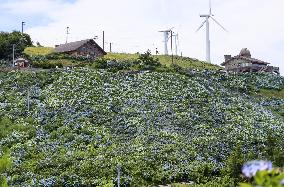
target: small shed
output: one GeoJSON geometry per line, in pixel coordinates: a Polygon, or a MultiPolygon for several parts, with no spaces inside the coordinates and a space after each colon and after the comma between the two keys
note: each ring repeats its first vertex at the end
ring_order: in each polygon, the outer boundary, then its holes
{"type": "Polygon", "coordinates": [[[14,60],[14,63],[15,67],[26,68],[24,67],[29,67],[29,61],[23,58],[18,58],[14,60]]]}
{"type": "Polygon", "coordinates": [[[225,55],[225,62],[224,62],[220,65],[225,66],[226,71],[236,72],[240,73],[247,72],[269,72],[273,73],[280,74],[279,67],[269,66],[270,63],[254,58],[253,59],[251,53],[247,48],[243,48],[237,56],[225,55]]]}
{"type": "Polygon", "coordinates": [[[55,52],[59,53],[63,53],[76,56],[83,56],[93,58],[101,57],[107,54],[93,39],[87,39],[85,40],[84,40],[58,45],[55,48],[55,52]]]}

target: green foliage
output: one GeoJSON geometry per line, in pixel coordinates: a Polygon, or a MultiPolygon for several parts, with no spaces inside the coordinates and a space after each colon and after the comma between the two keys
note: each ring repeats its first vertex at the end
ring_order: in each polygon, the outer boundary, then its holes
{"type": "Polygon", "coordinates": [[[32,46],[32,42],[30,36],[27,34],[21,34],[23,33],[16,31],[14,31],[10,33],[4,32],[0,32],[0,59],[12,59],[12,54],[13,44],[15,44],[15,55],[16,57],[22,55],[22,53],[26,47],[31,46],[32,46]]]}
{"type": "Polygon", "coordinates": [[[4,154],[1,158],[0,156],[0,186],[2,187],[6,187],[7,185],[7,181],[5,173],[6,173],[7,169],[9,169],[11,166],[11,161],[8,153],[4,154]]]}
{"type": "Polygon", "coordinates": [[[259,92],[255,93],[258,95],[270,98],[273,98],[284,99],[284,89],[277,90],[269,89],[260,89],[259,92]]]}
{"type": "Polygon", "coordinates": [[[152,70],[159,66],[161,66],[161,65],[158,59],[153,57],[151,54],[151,52],[149,50],[144,53],[145,54],[140,54],[138,58],[138,64],[140,65],[141,69],[152,70]]]}
{"type": "Polygon", "coordinates": [[[245,181],[240,176],[240,167],[247,159],[265,158],[270,159],[279,165],[283,162],[276,151],[283,152],[283,119],[276,115],[260,101],[245,93],[248,86],[254,87],[264,80],[260,87],[281,87],[283,78],[265,74],[245,75],[228,75],[214,71],[199,71],[189,70],[176,65],[168,67],[169,72],[145,71],[131,71],[138,66],[133,61],[118,63],[104,59],[96,62],[96,69],[76,68],[69,71],[46,71],[26,72],[20,71],[0,72],[0,128],[5,130],[0,133],[0,151],[10,148],[13,165],[4,174],[9,179],[8,183],[14,186],[113,186],[116,182],[117,166],[121,165],[121,186],[149,186],[193,181],[195,186],[233,186],[239,181],[245,181]],[[30,89],[30,110],[27,112],[27,89],[30,89]],[[122,71],[111,72],[107,70],[121,68],[122,71]],[[236,89],[231,89],[233,82],[236,89]]]}
{"type": "Polygon", "coordinates": [[[236,182],[235,183],[234,179],[227,176],[223,176],[225,177],[217,177],[211,178],[211,180],[205,183],[189,185],[188,187],[233,187],[238,186],[236,182]]]}
{"type": "MultiPolygon", "coordinates": [[[[161,64],[162,65],[169,67],[173,64],[175,64],[183,68],[190,69],[205,70],[203,69],[212,70],[219,70],[223,68],[217,65],[211,64],[187,57],[174,56],[174,63],[172,63],[172,57],[168,55],[153,55],[153,58],[157,58],[158,60],[161,64]]],[[[134,54],[116,53],[108,53],[104,58],[111,60],[126,61],[135,61],[139,58],[140,54],[138,53],[134,54]]]]}
{"type": "Polygon", "coordinates": [[[44,62],[33,62],[32,65],[32,67],[37,68],[49,69],[59,67],[57,68],[62,68],[63,66],[63,64],[59,62],[52,63],[44,62]]]}
{"type": "Polygon", "coordinates": [[[9,67],[11,64],[12,63],[7,60],[0,60],[0,68],[2,68],[9,67]]]}
{"type": "Polygon", "coordinates": [[[279,167],[283,167],[284,159],[284,143],[281,139],[279,135],[274,135],[276,134],[271,131],[268,134],[267,140],[265,143],[265,157],[269,159],[268,160],[272,161],[274,165],[279,167]]]}
{"type": "Polygon", "coordinates": [[[254,175],[253,181],[251,184],[247,183],[241,183],[241,187],[283,187],[284,185],[284,173],[282,173],[279,171],[275,169],[271,170],[273,171],[262,170],[264,171],[258,171],[255,176],[254,175]]]}
{"type": "Polygon", "coordinates": [[[106,69],[112,72],[115,72],[123,70],[143,70],[157,70],[164,71],[164,69],[157,69],[161,67],[161,65],[158,60],[158,59],[153,57],[149,51],[148,51],[143,54],[140,55],[137,60],[122,60],[110,59],[102,58],[96,59],[92,65],[93,68],[100,69],[106,69]]]}
{"type": "Polygon", "coordinates": [[[231,152],[230,156],[227,158],[225,166],[222,170],[222,175],[224,176],[228,176],[231,178],[237,180],[235,181],[240,181],[241,179],[241,170],[244,163],[248,160],[250,160],[250,158],[245,158],[248,156],[253,158],[253,156],[249,156],[249,154],[244,154],[241,145],[237,145],[235,149],[231,152]]]}
{"type": "MultiPolygon", "coordinates": [[[[37,68],[49,69],[57,67],[62,68],[60,67],[66,66],[79,67],[83,67],[92,62],[92,59],[88,58],[84,56],[79,56],[69,55],[62,53],[57,53],[47,52],[46,55],[32,55],[30,54],[35,54],[35,52],[29,52],[34,50],[36,48],[34,47],[29,47],[31,48],[26,48],[26,55],[29,60],[30,60],[32,67],[37,68]]],[[[42,54],[44,54],[44,52],[49,49],[43,48],[43,50],[42,54]]],[[[37,51],[38,52],[41,50],[37,51]]]]}

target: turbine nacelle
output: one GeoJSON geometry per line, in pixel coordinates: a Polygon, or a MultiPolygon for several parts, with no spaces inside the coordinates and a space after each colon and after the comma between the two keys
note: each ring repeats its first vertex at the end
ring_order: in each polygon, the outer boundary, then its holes
{"type": "Polygon", "coordinates": [[[208,18],[212,16],[213,15],[207,15],[203,14],[199,16],[202,17],[208,17],[208,18]]]}

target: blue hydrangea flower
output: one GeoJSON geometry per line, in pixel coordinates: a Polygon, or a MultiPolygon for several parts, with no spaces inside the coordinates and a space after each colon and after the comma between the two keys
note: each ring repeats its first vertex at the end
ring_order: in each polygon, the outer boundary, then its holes
{"type": "Polygon", "coordinates": [[[272,162],[270,161],[263,161],[259,160],[261,161],[253,160],[255,161],[250,161],[244,164],[242,168],[242,171],[243,175],[249,178],[253,177],[258,171],[267,170],[272,170],[272,162]]]}

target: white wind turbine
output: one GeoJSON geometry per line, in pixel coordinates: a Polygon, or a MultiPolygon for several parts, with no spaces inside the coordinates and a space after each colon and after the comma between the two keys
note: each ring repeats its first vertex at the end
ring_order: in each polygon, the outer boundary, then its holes
{"type": "Polygon", "coordinates": [[[207,14],[200,15],[200,17],[205,17],[205,19],[202,23],[201,26],[195,31],[197,32],[203,27],[206,22],[206,61],[209,63],[211,63],[210,52],[210,41],[209,32],[210,34],[209,29],[209,20],[210,18],[218,25],[224,30],[227,32],[228,32],[217,20],[213,18],[214,15],[212,14],[211,5],[211,0],[209,0],[209,13],[207,14]]]}
{"type": "Polygon", "coordinates": [[[158,32],[162,32],[164,35],[164,42],[163,40],[164,44],[164,51],[165,55],[168,55],[168,44],[169,38],[173,37],[172,36],[173,30],[172,32],[173,26],[171,29],[160,31],[158,32]]]}

